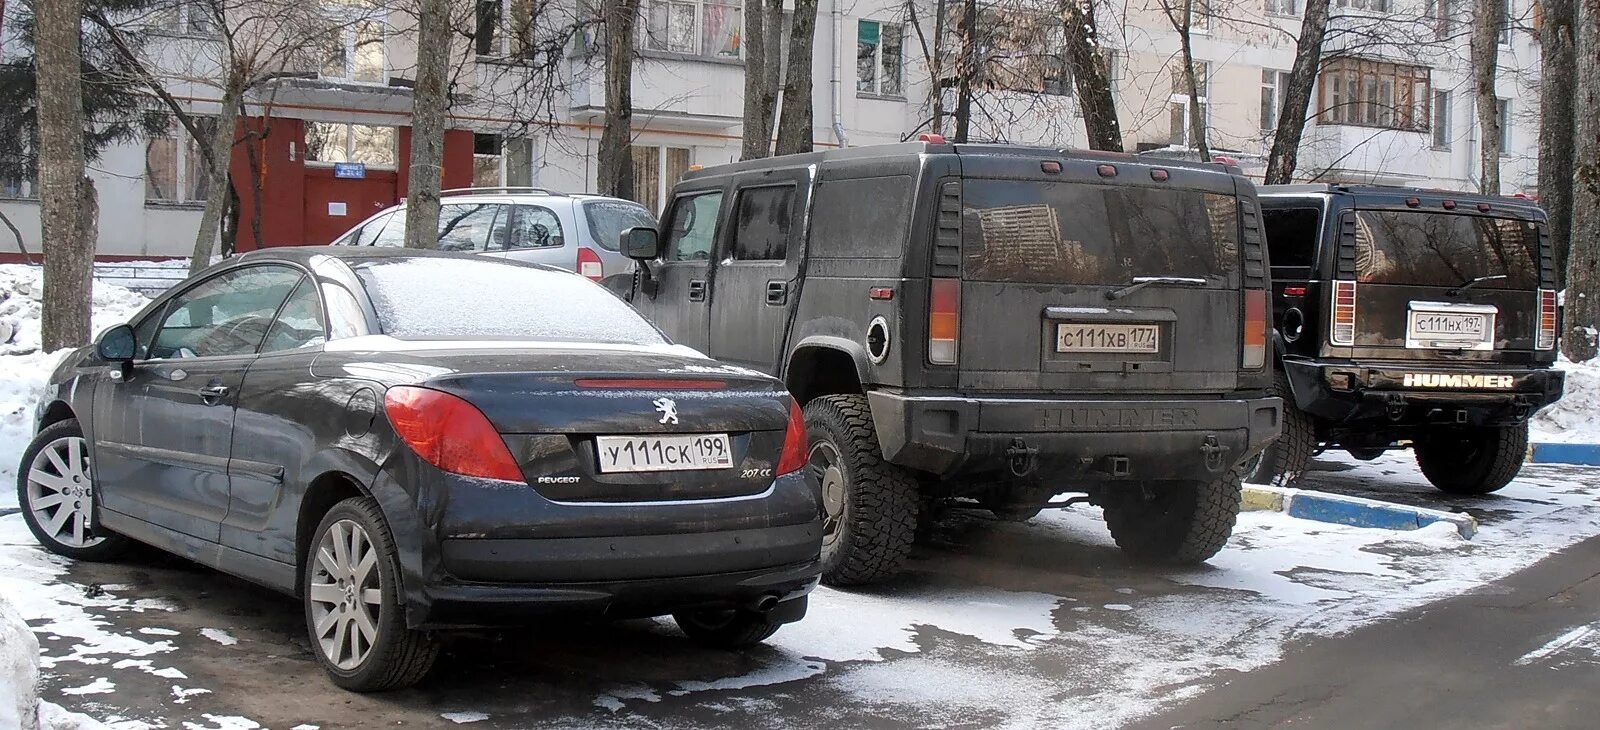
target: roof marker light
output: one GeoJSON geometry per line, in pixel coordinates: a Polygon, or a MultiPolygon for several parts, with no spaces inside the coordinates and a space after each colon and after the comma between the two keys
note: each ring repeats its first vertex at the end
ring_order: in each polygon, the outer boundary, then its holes
{"type": "Polygon", "coordinates": [[[1102,177],[1114,177],[1119,173],[1115,165],[1107,164],[1102,164],[1097,167],[1098,174],[1102,177]]]}
{"type": "Polygon", "coordinates": [[[1159,182],[1163,182],[1168,180],[1171,174],[1165,169],[1156,168],[1151,170],[1150,173],[1152,180],[1159,182]]]}

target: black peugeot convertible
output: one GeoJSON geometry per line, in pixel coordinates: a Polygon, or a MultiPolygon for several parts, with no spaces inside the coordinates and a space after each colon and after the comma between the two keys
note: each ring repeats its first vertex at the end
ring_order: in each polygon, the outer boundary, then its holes
{"type": "Polygon", "coordinates": [[[19,499],[26,522],[47,549],[75,559],[110,560],[135,539],[301,598],[316,655],[337,684],[356,691],[390,689],[418,682],[436,657],[439,629],[520,624],[551,611],[627,618],[671,614],[688,637],[727,649],[754,645],[803,615],[818,573],[820,496],[804,472],[806,436],[799,412],[779,381],[678,347],[611,293],[575,274],[498,259],[390,249],[304,248],[249,253],[198,274],[62,362],[38,408],[37,433],[19,468],[19,499]]]}

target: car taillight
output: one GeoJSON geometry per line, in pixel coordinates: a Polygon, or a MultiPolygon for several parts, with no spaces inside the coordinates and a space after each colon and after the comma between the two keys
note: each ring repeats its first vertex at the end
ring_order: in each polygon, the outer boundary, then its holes
{"type": "Polygon", "coordinates": [[[467,476],[510,481],[524,481],[523,474],[500,435],[482,412],[466,400],[448,393],[416,386],[397,386],[389,389],[385,396],[385,409],[394,431],[424,461],[444,471],[467,476]]]}
{"type": "Polygon", "coordinates": [[[809,444],[803,414],[796,400],[791,399],[789,422],[780,458],[776,470],[778,476],[789,474],[799,470],[805,466],[809,444]]]}
{"type": "Polygon", "coordinates": [[[1242,360],[1241,364],[1244,369],[1259,369],[1265,366],[1267,345],[1267,292],[1263,290],[1245,290],[1245,312],[1242,342],[1242,360]]]}
{"type": "Polygon", "coordinates": [[[1335,281],[1332,302],[1332,328],[1330,342],[1335,345],[1353,345],[1355,341],[1356,321],[1356,306],[1357,284],[1353,281],[1335,281]]]}
{"type": "Polygon", "coordinates": [[[579,274],[594,281],[600,281],[604,276],[604,269],[602,260],[596,252],[588,248],[579,248],[577,259],[579,274]]]}
{"type": "Polygon", "coordinates": [[[1539,289],[1540,313],[1539,326],[1536,341],[1536,349],[1545,350],[1554,349],[1556,342],[1558,325],[1557,300],[1557,292],[1552,290],[1539,289]]]}
{"type": "Polygon", "coordinates": [[[935,364],[955,364],[957,360],[960,322],[961,280],[946,278],[932,278],[931,282],[928,329],[928,360],[935,364]]]}

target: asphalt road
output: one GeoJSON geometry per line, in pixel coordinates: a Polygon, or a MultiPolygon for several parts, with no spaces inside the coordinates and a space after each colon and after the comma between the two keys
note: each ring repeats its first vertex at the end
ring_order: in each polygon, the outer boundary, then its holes
{"type": "MultiPolygon", "coordinates": [[[[72,646],[86,631],[33,619],[47,657],[45,698],[105,718],[130,720],[123,728],[423,728],[644,727],[1112,727],[1155,710],[1136,727],[1595,727],[1600,705],[1600,537],[1584,540],[1527,569],[1482,586],[1464,585],[1453,598],[1389,615],[1408,590],[1433,590],[1454,559],[1491,561],[1496,532],[1523,539],[1546,528],[1600,534],[1600,470],[1537,468],[1514,496],[1445,500],[1399,462],[1382,467],[1323,462],[1307,486],[1475,513],[1487,529],[1473,544],[1350,543],[1359,560],[1348,565],[1324,556],[1283,563],[1280,553],[1368,537],[1298,520],[1255,519],[1213,566],[1185,572],[1129,565],[1108,541],[1092,510],[1016,526],[980,514],[955,514],[914,554],[906,575],[891,584],[832,598],[834,607],[778,634],[779,644],[740,654],[697,649],[663,620],[593,625],[559,621],[522,630],[457,637],[420,688],[381,695],[353,695],[331,687],[311,657],[298,602],[152,550],[115,564],[71,564],[56,581],[86,596],[115,595],[113,605],[86,601],[102,654],[72,646]],[[1353,631],[1338,636],[1317,628],[1348,605],[1359,605],[1353,631]],[[169,643],[161,651],[105,650],[120,637],[169,643]],[[1425,563],[1411,575],[1393,568],[1425,563]]],[[[22,564],[37,559],[20,542],[7,553],[22,564]]]]}

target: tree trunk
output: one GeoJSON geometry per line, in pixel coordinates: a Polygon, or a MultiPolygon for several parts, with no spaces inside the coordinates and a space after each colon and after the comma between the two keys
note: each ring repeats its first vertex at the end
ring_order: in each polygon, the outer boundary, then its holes
{"type": "Polygon", "coordinates": [[[1541,70],[1540,93],[1541,100],[1539,149],[1538,192],[1541,205],[1548,214],[1547,230],[1558,264],[1558,281],[1565,281],[1565,267],[1570,239],[1572,205],[1574,128],[1575,122],[1574,94],[1575,58],[1573,46],[1574,0],[1543,0],[1543,21],[1540,31],[1541,70]]]}
{"type": "Polygon", "coordinates": [[[1575,42],[1576,57],[1575,109],[1592,110],[1578,116],[1576,124],[1576,157],[1572,206],[1571,244],[1567,266],[1563,351],[1573,361],[1591,360],[1597,353],[1596,327],[1600,327],[1600,115],[1591,112],[1600,108],[1600,0],[1580,0],[1575,42]]]}
{"type": "Polygon", "coordinates": [[[1188,90],[1189,100],[1187,107],[1190,130],[1190,146],[1194,148],[1201,161],[1207,161],[1211,159],[1206,137],[1205,115],[1199,100],[1201,95],[1195,70],[1192,48],[1192,25],[1194,0],[1184,0],[1181,16],[1181,26],[1178,30],[1185,83],[1188,90]]]}
{"type": "Polygon", "coordinates": [[[767,68],[775,63],[769,56],[769,34],[766,27],[767,9],[764,0],[747,0],[743,5],[744,24],[743,39],[745,58],[741,159],[753,159],[767,157],[770,151],[772,90],[767,85],[767,68]]]}
{"type": "Polygon", "coordinates": [[[437,248],[438,238],[444,142],[449,90],[447,67],[450,55],[450,0],[421,0],[418,30],[418,47],[435,51],[418,54],[417,76],[413,99],[411,150],[406,208],[406,247],[417,249],[437,248]]]}
{"type": "Polygon", "coordinates": [[[639,10],[639,0],[606,0],[605,27],[606,41],[605,56],[605,111],[606,125],[599,142],[597,184],[600,194],[631,200],[635,198],[634,179],[630,146],[632,137],[631,126],[632,107],[631,96],[634,26],[639,10]]]}
{"type": "Polygon", "coordinates": [[[1105,151],[1123,151],[1123,144],[1107,58],[1099,49],[1100,44],[1092,5],[1080,4],[1080,0],[1065,0],[1062,4],[1062,16],[1066,47],[1090,148],[1105,151]]]}
{"type": "Polygon", "coordinates": [[[819,0],[795,0],[783,86],[781,112],[777,127],[776,154],[782,155],[813,151],[814,112],[813,107],[813,82],[814,42],[819,0]]]}
{"type": "Polygon", "coordinates": [[[962,12],[958,27],[958,31],[961,41],[961,53],[957,68],[957,94],[955,116],[955,143],[965,143],[969,140],[972,99],[971,81],[976,73],[976,17],[979,9],[976,0],[963,0],[962,12]]]}
{"type": "Polygon", "coordinates": [[[1265,184],[1291,184],[1298,164],[1298,153],[1306,123],[1311,96],[1322,54],[1322,47],[1328,25],[1330,0],[1307,0],[1295,57],[1285,88],[1279,90],[1282,96],[1277,123],[1265,173],[1265,184]]]}
{"type": "Polygon", "coordinates": [[[933,134],[943,135],[945,113],[944,79],[945,73],[944,58],[949,0],[936,0],[932,55],[933,61],[930,67],[933,79],[932,88],[933,93],[930,118],[930,130],[933,134]]]}
{"type": "Polygon", "coordinates": [[[195,242],[189,270],[191,276],[209,265],[219,236],[220,226],[231,189],[230,171],[231,153],[237,130],[238,110],[243,97],[243,69],[233,69],[225,81],[218,117],[210,139],[204,143],[210,148],[207,175],[209,183],[205,205],[195,242]]]}
{"type": "Polygon", "coordinates": [[[1486,194],[1496,195],[1500,193],[1500,150],[1501,124],[1496,87],[1499,44],[1498,39],[1504,14],[1504,0],[1474,0],[1475,8],[1469,43],[1477,120],[1480,128],[1480,191],[1486,194]]]}
{"type": "Polygon", "coordinates": [[[79,218],[81,187],[85,169],[83,132],[81,19],[83,0],[52,0],[35,4],[35,60],[37,76],[42,252],[43,256],[42,347],[47,351],[87,344],[89,340],[92,265],[95,241],[86,239],[79,218]]]}

